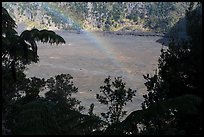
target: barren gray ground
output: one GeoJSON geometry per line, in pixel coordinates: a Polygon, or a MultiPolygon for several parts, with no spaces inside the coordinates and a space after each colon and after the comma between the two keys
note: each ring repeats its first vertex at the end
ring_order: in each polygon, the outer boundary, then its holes
{"type": "Polygon", "coordinates": [[[95,103],[94,113],[98,114],[105,110],[104,106],[99,104],[94,96],[99,92],[99,87],[103,85],[104,79],[109,75],[113,77],[116,76],[122,76],[124,82],[126,82],[128,88],[137,89],[137,93],[132,102],[128,103],[125,109],[128,110],[128,113],[137,109],[140,109],[143,99],[142,95],[147,92],[144,83],[145,81],[142,75],[147,73],[153,74],[157,66],[158,58],[160,54],[161,45],[155,41],[161,37],[155,36],[146,36],[146,37],[126,35],[119,35],[96,33],[84,33],[80,34],[64,32],[56,32],[59,34],[66,40],[66,44],[62,45],[52,45],[39,43],[38,50],[38,54],[40,59],[39,63],[30,65],[25,73],[29,77],[33,76],[47,78],[63,73],[70,73],[73,77],[74,85],[79,88],[79,92],[75,95],[82,103],[86,108],[86,113],[91,103],[95,103]]]}

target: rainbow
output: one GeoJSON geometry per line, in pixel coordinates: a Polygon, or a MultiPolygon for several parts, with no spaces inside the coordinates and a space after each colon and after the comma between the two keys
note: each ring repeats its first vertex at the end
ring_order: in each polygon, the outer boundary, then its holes
{"type": "MultiPolygon", "coordinates": [[[[122,55],[121,55],[115,51],[115,50],[111,48],[110,43],[108,43],[108,41],[103,39],[95,34],[96,33],[86,30],[85,30],[82,32],[86,34],[85,35],[90,41],[94,42],[94,45],[104,53],[105,53],[115,67],[121,70],[121,75],[119,75],[127,78],[131,80],[133,80],[134,79],[131,73],[131,70],[126,66],[122,63],[121,59],[122,55]]],[[[71,22],[76,24],[82,28],[80,24],[69,16],[67,12],[66,15],[61,11],[60,10],[55,8],[51,5],[48,3],[43,3],[43,7],[48,9],[52,11],[57,16],[59,16],[68,23],[68,22],[72,21],[71,22]]]]}

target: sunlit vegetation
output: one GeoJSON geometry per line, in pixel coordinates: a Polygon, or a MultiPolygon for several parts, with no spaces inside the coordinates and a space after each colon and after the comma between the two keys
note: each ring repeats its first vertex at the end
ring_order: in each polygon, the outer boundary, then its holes
{"type": "MultiPolygon", "coordinates": [[[[50,2],[46,3],[42,2],[30,2],[26,3],[22,2],[16,3],[2,3],[9,11],[12,17],[18,19],[19,15],[28,17],[32,21],[38,19],[39,23],[44,25],[58,27],[56,28],[69,30],[72,29],[78,29],[103,30],[108,30],[112,31],[123,30],[128,27],[128,30],[138,30],[147,31],[162,32],[166,32],[178,22],[180,18],[184,17],[186,11],[190,3],[191,2],[50,2]]],[[[30,26],[30,21],[29,23],[25,23],[30,26]]]]}

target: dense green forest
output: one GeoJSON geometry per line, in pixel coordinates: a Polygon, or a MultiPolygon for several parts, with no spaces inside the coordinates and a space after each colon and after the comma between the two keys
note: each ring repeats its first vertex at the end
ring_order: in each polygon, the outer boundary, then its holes
{"type": "MultiPolygon", "coordinates": [[[[91,104],[87,114],[80,113],[84,108],[79,101],[71,95],[78,93],[78,88],[74,86],[72,79],[74,78],[69,74],[60,74],[47,79],[35,78],[37,77],[26,78],[24,71],[27,65],[39,62],[37,43],[38,41],[47,43],[56,44],[65,43],[64,39],[53,31],[45,30],[47,29],[40,30],[35,28],[30,30],[24,30],[20,35],[16,31],[16,23],[7,11],[8,5],[2,8],[2,104],[2,131],[4,135],[98,135],[201,135],[203,131],[202,92],[202,10],[202,3],[195,3],[191,2],[185,12],[187,22],[186,27],[189,38],[180,42],[172,40],[169,44],[167,49],[161,49],[161,54],[158,61],[158,70],[152,75],[150,74],[144,75],[145,83],[148,93],[144,96],[144,101],[141,105],[143,109],[134,111],[123,120],[121,119],[127,114],[123,109],[127,102],[131,101],[134,96],[137,96],[137,91],[126,87],[120,76],[112,80],[109,76],[104,80],[104,84],[100,88],[100,94],[96,95],[97,100],[102,104],[107,106],[107,112],[101,113],[100,117],[94,113],[94,104],[91,104]],[[47,91],[44,97],[39,97],[39,92],[46,89],[47,91]]],[[[114,23],[119,22],[123,16],[127,17],[127,15],[112,13],[118,8],[123,9],[126,4],[122,3],[118,3],[113,4],[107,3],[99,3],[102,4],[107,4],[103,10],[112,9],[111,12],[104,12],[112,15],[107,17],[114,19],[114,23]],[[114,8],[117,4],[122,4],[114,8]]],[[[87,3],[68,3],[68,5],[75,4],[73,8],[67,8],[67,10],[74,10],[80,12],[75,6],[81,6],[85,8],[87,3]]],[[[97,8],[97,3],[92,3],[93,8],[97,8]]],[[[130,20],[136,17],[132,12],[133,16],[129,15],[130,20]]],[[[63,6],[63,2],[52,6],[63,6]]],[[[82,11],[85,15],[80,16],[86,16],[86,11],[82,11]]],[[[152,3],[152,5],[159,4],[163,3],[152,3]]],[[[107,22],[103,25],[106,29],[107,22]]],[[[103,19],[99,26],[103,24],[103,19]]],[[[146,6],[145,3],[140,5],[146,6]]],[[[138,17],[140,21],[143,19],[138,17]]],[[[140,10],[133,10],[138,12],[140,10]]]]}
{"type": "Polygon", "coordinates": [[[101,30],[109,30],[113,31],[124,30],[135,30],[144,31],[165,32],[169,30],[180,18],[184,17],[185,12],[190,4],[190,2],[17,2],[4,2],[3,5],[8,11],[11,15],[16,21],[22,21],[31,27],[48,28],[52,26],[61,29],[65,29],[69,30],[76,29],[101,30]]]}

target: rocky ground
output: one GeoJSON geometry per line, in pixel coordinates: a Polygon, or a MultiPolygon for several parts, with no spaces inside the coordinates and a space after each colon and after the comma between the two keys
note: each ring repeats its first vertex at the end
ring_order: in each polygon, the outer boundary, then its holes
{"type": "Polygon", "coordinates": [[[122,76],[128,87],[133,89],[137,89],[137,95],[132,102],[127,104],[125,108],[130,114],[130,112],[140,108],[143,100],[142,95],[146,93],[146,89],[144,85],[145,80],[144,80],[142,75],[147,73],[153,74],[157,66],[157,60],[160,54],[161,44],[156,42],[162,36],[146,36],[124,35],[117,35],[112,33],[88,32],[82,32],[78,33],[76,32],[56,31],[56,33],[62,36],[65,40],[66,44],[57,46],[53,45],[38,43],[39,47],[38,53],[40,58],[40,63],[29,65],[27,71],[25,71],[28,77],[34,76],[48,78],[55,75],[63,73],[70,73],[73,77],[74,85],[79,88],[79,92],[75,95],[82,103],[86,108],[86,113],[91,103],[94,103],[95,105],[94,113],[100,114],[100,112],[105,111],[104,106],[98,103],[95,97],[96,93],[99,93],[99,87],[105,83],[103,83],[104,79],[110,75],[113,78],[118,76],[122,76]]]}

